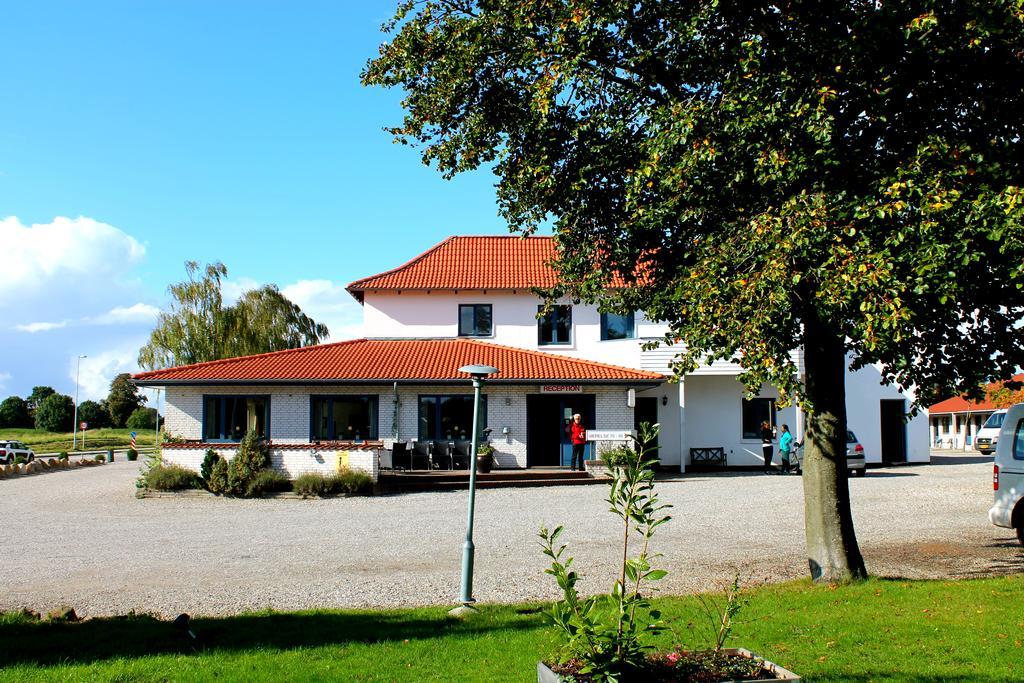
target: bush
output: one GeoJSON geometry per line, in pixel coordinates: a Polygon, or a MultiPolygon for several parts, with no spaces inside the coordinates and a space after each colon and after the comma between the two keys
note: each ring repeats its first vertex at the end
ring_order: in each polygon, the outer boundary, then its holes
{"type": "Polygon", "coordinates": [[[211,473],[215,464],[221,459],[218,453],[211,449],[208,449],[205,454],[200,470],[200,474],[203,480],[209,484],[211,473]]]}
{"type": "Polygon", "coordinates": [[[301,475],[293,483],[293,491],[304,497],[320,497],[339,494],[366,494],[372,490],[372,480],[370,476],[361,471],[343,470],[337,475],[326,477],[319,473],[309,473],[301,475]]]}
{"type": "Polygon", "coordinates": [[[608,467],[611,468],[636,465],[638,460],[637,453],[631,448],[624,446],[619,446],[603,452],[602,457],[608,467]]]}
{"type": "Polygon", "coordinates": [[[139,407],[134,410],[128,418],[125,425],[128,429],[137,430],[152,430],[156,428],[157,412],[155,408],[139,407]]]}
{"type": "Polygon", "coordinates": [[[339,491],[351,495],[364,495],[372,492],[373,484],[372,478],[364,472],[356,470],[346,470],[340,472],[332,479],[336,480],[339,491]]]}
{"type": "Polygon", "coordinates": [[[126,459],[129,461],[136,461],[138,458],[138,451],[133,448],[129,448],[126,453],[126,459]]]}
{"type": "Polygon", "coordinates": [[[245,492],[246,497],[257,497],[268,493],[290,491],[292,488],[292,483],[288,476],[281,472],[269,469],[265,469],[257,474],[249,483],[245,492]]]}
{"type": "Polygon", "coordinates": [[[62,451],[58,454],[57,459],[61,461],[67,461],[69,458],[68,452],[64,451],[62,451]]]}
{"type": "Polygon", "coordinates": [[[307,473],[299,476],[293,483],[293,490],[304,498],[309,497],[318,497],[327,495],[334,492],[331,489],[333,477],[328,478],[319,473],[307,473]]]}
{"type": "Polygon", "coordinates": [[[17,465],[21,465],[27,463],[27,459],[23,456],[16,456],[14,460],[14,464],[17,465]]]}
{"type": "Polygon", "coordinates": [[[266,443],[259,438],[255,431],[251,431],[244,437],[234,458],[230,461],[228,471],[228,493],[236,495],[244,495],[251,481],[262,471],[270,466],[269,448],[266,443]]]}
{"type": "Polygon", "coordinates": [[[153,490],[166,491],[172,491],[198,488],[202,488],[202,484],[197,474],[193,471],[177,465],[158,465],[146,472],[144,476],[146,487],[153,490]]]}
{"type": "Polygon", "coordinates": [[[225,494],[230,493],[228,483],[229,471],[228,460],[219,457],[211,469],[210,477],[207,481],[207,487],[211,492],[219,494],[225,494]]]}

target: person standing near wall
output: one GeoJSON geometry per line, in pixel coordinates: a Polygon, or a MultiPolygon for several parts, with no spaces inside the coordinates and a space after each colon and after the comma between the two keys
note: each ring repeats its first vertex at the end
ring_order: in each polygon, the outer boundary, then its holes
{"type": "Polygon", "coordinates": [[[775,431],[768,421],[763,421],[761,425],[761,433],[762,447],[764,462],[764,472],[768,475],[772,470],[772,462],[774,451],[774,447],[773,443],[775,436],[775,431]]]}
{"type": "Polygon", "coordinates": [[[577,413],[573,415],[573,421],[567,426],[566,430],[569,435],[572,446],[571,470],[577,470],[577,461],[581,472],[584,468],[583,464],[586,441],[586,429],[582,423],[582,415],[577,413]]]}
{"type": "Polygon", "coordinates": [[[779,438],[779,447],[783,474],[789,474],[790,470],[791,454],[793,450],[794,439],[789,430],[788,425],[784,424],[781,427],[782,432],[779,438]]]}

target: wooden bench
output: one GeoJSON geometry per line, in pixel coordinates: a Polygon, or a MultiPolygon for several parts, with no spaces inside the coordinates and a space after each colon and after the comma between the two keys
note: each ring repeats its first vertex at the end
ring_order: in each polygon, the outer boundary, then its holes
{"type": "Polygon", "coordinates": [[[691,465],[727,465],[727,456],[724,447],[707,447],[703,448],[690,448],[691,465]]]}

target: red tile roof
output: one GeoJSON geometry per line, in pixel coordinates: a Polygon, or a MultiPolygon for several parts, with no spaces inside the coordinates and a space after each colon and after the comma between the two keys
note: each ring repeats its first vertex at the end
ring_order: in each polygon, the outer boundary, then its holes
{"type": "Polygon", "coordinates": [[[564,381],[595,384],[662,381],[665,377],[660,374],[578,359],[560,355],[520,349],[467,339],[405,339],[375,340],[362,339],[202,363],[141,373],[134,376],[136,382],[143,385],[225,383],[388,383],[396,381],[446,382],[467,380],[469,375],[456,371],[460,367],[471,364],[487,364],[501,369],[491,382],[564,381]]]}
{"type": "MultiPolygon", "coordinates": [[[[980,401],[969,401],[962,396],[958,396],[943,400],[929,407],[928,410],[929,414],[938,414],[968,412],[974,412],[993,411],[998,408],[986,397],[980,401]]],[[[1024,382],[1024,374],[1013,375],[1011,380],[1017,382],[1024,382]]],[[[998,383],[987,384],[986,389],[993,389],[997,387],[998,383]]]]}
{"type": "Polygon", "coordinates": [[[555,271],[549,264],[556,256],[554,239],[546,236],[453,236],[397,268],[353,282],[346,287],[348,291],[361,300],[361,292],[368,290],[414,290],[443,289],[464,290],[545,288],[554,286],[557,282],[555,271]]]}

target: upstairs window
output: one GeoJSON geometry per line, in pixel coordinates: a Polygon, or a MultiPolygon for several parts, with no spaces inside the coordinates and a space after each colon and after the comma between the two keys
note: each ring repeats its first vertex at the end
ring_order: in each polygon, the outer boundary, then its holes
{"type": "Polygon", "coordinates": [[[377,396],[353,396],[312,396],[311,401],[311,440],[316,441],[324,440],[329,441],[339,440],[352,441],[377,439],[378,425],[377,396]]]}
{"type": "Polygon", "coordinates": [[[259,437],[264,439],[269,437],[270,400],[268,396],[204,396],[203,438],[208,441],[221,441],[240,442],[249,431],[255,430],[259,437]]]}
{"type": "Polygon", "coordinates": [[[461,304],[459,308],[459,323],[458,336],[463,337],[487,337],[492,335],[492,306],[488,304],[461,304]]]}
{"type": "Polygon", "coordinates": [[[631,339],[635,338],[635,317],[633,312],[623,315],[612,313],[601,313],[601,340],[608,340],[631,339]]]}
{"type": "Polygon", "coordinates": [[[544,306],[538,306],[538,345],[566,345],[571,344],[572,318],[572,307],[568,305],[558,305],[553,307],[544,315],[544,306]]]}
{"type": "Polygon", "coordinates": [[[768,422],[771,427],[776,427],[776,403],[774,398],[756,398],[751,400],[743,399],[742,404],[742,419],[743,439],[761,439],[761,422],[768,422]]]}

